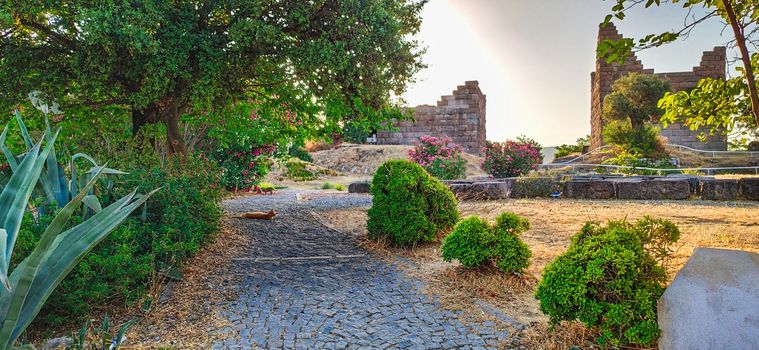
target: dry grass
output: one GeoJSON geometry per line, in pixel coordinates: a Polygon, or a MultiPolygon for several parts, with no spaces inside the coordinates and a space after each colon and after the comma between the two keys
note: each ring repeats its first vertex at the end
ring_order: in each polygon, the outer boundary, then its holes
{"type": "MultiPolygon", "coordinates": [[[[365,242],[365,246],[380,256],[392,260],[407,259],[414,262],[406,267],[406,273],[425,282],[426,292],[438,296],[445,307],[463,311],[473,320],[493,319],[476,304],[477,300],[482,300],[496,307],[519,322],[529,326],[519,334],[522,342],[532,349],[566,349],[572,346],[587,346],[596,337],[578,324],[563,324],[548,332],[547,318],[539,312],[538,304],[533,295],[536,284],[545,265],[567,249],[571,238],[586,221],[602,221],[625,219],[634,220],[647,215],[671,220],[681,228],[682,236],[667,267],[671,278],[681,268],[696,247],[712,247],[738,249],[759,252],[759,204],[750,202],[669,201],[655,202],[627,201],[589,201],[532,199],[491,202],[464,202],[459,206],[463,216],[476,215],[492,220],[503,211],[511,211],[528,218],[533,228],[521,236],[533,252],[531,264],[524,276],[508,276],[489,270],[464,270],[455,263],[446,263],[441,260],[439,242],[417,246],[413,249],[400,249],[376,242],[365,242]]],[[[365,237],[366,211],[354,209],[325,212],[322,217],[338,230],[365,237]]]]}
{"type": "Polygon", "coordinates": [[[234,277],[226,270],[232,258],[240,255],[249,242],[248,236],[228,225],[225,218],[222,224],[222,228],[215,241],[207,246],[196,256],[185,262],[184,279],[174,284],[171,296],[164,305],[156,305],[141,322],[131,328],[127,335],[128,341],[122,348],[129,349],[210,349],[215,341],[223,337],[223,334],[215,334],[211,332],[221,330],[228,326],[228,322],[219,316],[214,305],[220,302],[234,300],[234,277]]]}

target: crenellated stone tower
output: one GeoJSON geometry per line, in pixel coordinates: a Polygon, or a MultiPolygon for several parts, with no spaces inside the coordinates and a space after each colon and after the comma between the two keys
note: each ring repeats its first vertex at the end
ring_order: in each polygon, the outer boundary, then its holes
{"type": "MultiPolygon", "coordinates": [[[[635,72],[647,74],[654,74],[669,81],[673,91],[687,90],[695,87],[700,79],[705,78],[726,79],[726,47],[716,47],[712,50],[704,52],[699,66],[694,67],[692,71],[663,73],[655,73],[653,69],[646,69],[633,53],[622,65],[614,63],[609,65],[604,59],[597,57],[596,62],[596,71],[591,73],[591,150],[602,146],[601,132],[604,125],[602,114],[604,97],[611,92],[613,82],[624,75],[635,72]]],[[[666,138],[670,144],[677,144],[703,150],[727,150],[727,136],[718,134],[711,136],[704,142],[697,140],[700,130],[694,131],[679,123],[661,129],[661,135],[666,138]]],[[[612,23],[599,28],[598,41],[599,43],[605,40],[618,40],[623,38],[612,23]]]]}

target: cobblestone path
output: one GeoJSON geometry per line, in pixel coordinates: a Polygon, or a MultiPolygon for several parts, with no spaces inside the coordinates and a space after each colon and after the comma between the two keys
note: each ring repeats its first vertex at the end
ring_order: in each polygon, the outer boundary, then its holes
{"type": "Polygon", "coordinates": [[[228,319],[233,325],[229,339],[214,345],[215,349],[490,349],[508,337],[508,332],[495,332],[489,323],[468,326],[460,322],[456,313],[442,309],[438,303],[421,293],[421,283],[406,277],[394,266],[373,258],[356,244],[354,238],[325,227],[312,215],[310,211],[331,207],[370,204],[368,197],[347,197],[341,201],[333,200],[298,202],[294,192],[281,191],[277,195],[245,197],[227,201],[224,208],[231,214],[247,211],[275,209],[279,214],[273,221],[230,219],[254,237],[248,254],[233,261],[232,273],[243,275],[237,300],[223,306],[222,316],[228,319]]]}

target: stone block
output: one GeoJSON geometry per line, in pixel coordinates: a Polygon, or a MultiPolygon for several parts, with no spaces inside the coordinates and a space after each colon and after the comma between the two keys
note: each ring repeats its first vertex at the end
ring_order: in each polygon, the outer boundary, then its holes
{"type": "Polygon", "coordinates": [[[370,191],[370,183],[366,181],[361,181],[357,182],[354,182],[348,185],[348,192],[351,193],[369,193],[370,191]]]}
{"type": "Polygon", "coordinates": [[[489,181],[485,182],[476,182],[472,184],[471,189],[472,195],[477,199],[487,199],[492,200],[509,198],[511,194],[514,182],[512,181],[489,181]]]}
{"type": "Polygon", "coordinates": [[[740,181],[740,191],[743,198],[750,200],[759,200],[759,178],[741,178],[740,181]]]}
{"type": "Polygon", "coordinates": [[[682,200],[690,197],[690,186],[688,180],[684,179],[662,179],[658,178],[649,180],[637,179],[614,181],[617,199],[644,200],[682,200]]]}
{"type": "Polygon", "coordinates": [[[744,251],[708,248],[696,248],[686,265],[681,269],[658,302],[658,323],[661,333],[659,348],[663,350],[696,349],[759,349],[759,254],[744,251]]]}
{"type": "Polygon", "coordinates": [[[706,179],[701,181],[701,198],[705,200],[735,200],[738,193],[738,180],[730,179],[706,179]]]}
{"type": "Polygon", "coordinates": [[[473,183],[457,182],[452,183],[446,183],[456,197],[459,199],[475,199],[476,196],[473,190],[473,183]]]}
{"type": "Polygon", "coordinates": [[[564,184],[563,196],[567,198],[584,199],[610,199],[615,197],[614,185],[611,181],[595,180],[589,181],[569,181],[564,184]]]}

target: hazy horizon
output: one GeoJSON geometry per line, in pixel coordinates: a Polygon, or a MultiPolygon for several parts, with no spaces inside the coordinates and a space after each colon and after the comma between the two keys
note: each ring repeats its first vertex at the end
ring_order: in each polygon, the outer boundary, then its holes
{"type": "MultiPolygon", "coordinates": [[[[449,94],[466,80],[478,80],[483,93],[487,95],[487,138],[498,141],[524,134],[548,146],[570,143],[590,133],[590,74],[595,68],[595,50],[598,26],[614,2],[595,0],[555,0],[533,1],[498,0],[431,0],[422,12],[423,23],[418,38],[428,51],[422,60],[430,66],[416,76],[417,82],[411,85],[403,96],[409,105],[433,104],[443,95],[449,94]]],[[[688,71],[699,64],[702,52],[723,44],[730,39],[730,31],[722,34],[723,25],[717,20],[703,23],[692,32],[689,38],[663,47],[647,50],[636,54],[647,68],[654,68],[657,72],[688,71]]],[[[645,35],[678,28],[688,13],[679,6],[668,5],[658,9],[637,9],[630,12],[625,20],[615,22],[620,33],[627,37],[639,38],[645,35]]]]}

